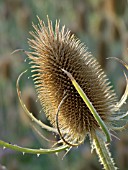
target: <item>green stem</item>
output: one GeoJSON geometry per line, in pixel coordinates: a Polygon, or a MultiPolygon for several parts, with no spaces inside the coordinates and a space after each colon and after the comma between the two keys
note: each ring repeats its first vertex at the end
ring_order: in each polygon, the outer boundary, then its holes
{"type": "Polygon", "coordinates": [[[99,115],[92,104],[87,96],[79,85],[73,77],[69,72],[63,69],[61,70],[64,71],[70,79],[72,82],[72,83],[83,100],[93,115],[95,119],[105,134],[107,139],[107,142],[110,143],[111,139],[111,137],[109,131],[103,121],[100,117],[99,115]]]}
{"type": "Polygon", "coordinates": [[[56,148],[44,149],[40,148],[42,149],[34,149],[22,147],[15,145],[13,145],[9,143],[5,142],[1,140],[0,141],[0,147],[3,147],[3,149],[8,148],[19,152],[33,154],[39,154],[37,155],[42,154],[46,154],[59,152],[68,148],[68,146],[61,146],[56,148]]]}
{"type": "Polygon", "coordinates": [[[93,135],[93,145],[96,150],[97,154],[98,154],[100,161],[103,165],[105,170],[117,170],[117,167],[115,167],[115,163],[114,162],[112,157],[111,159],[111,153],[109,151],[107,146],[103,140],[99,137],[95,135],[93,135]]]}

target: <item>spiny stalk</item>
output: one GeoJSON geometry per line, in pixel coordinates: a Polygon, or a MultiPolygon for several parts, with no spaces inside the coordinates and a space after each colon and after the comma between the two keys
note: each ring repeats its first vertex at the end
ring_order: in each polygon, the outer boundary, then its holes
{"type": "Polygon", "coordinates": [[[98,136],[97,137],[94,133],[93,138],[93,147],[95,148],[97,155],[98,153],[99,159],[105,170],[117,170],[117,166],[116,168],[115,165],[113,158],[111,158],[111,154],[106,143],[98,136]]]}

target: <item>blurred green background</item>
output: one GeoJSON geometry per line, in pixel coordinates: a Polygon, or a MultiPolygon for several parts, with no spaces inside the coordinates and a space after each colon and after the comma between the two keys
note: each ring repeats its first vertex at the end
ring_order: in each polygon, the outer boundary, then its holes
{"type": "MultiPolygon", "coordinates": [[[[56,19],[60,19],[62,25],[66,25],[66,27],[86,44],[89,50],[97,59],[108,76],[113,85],[119,99],[123,93],[125,88],[125,81],[123,73],[124,68],[115,60],[106,60],[107,57],[117,57],[128,63],[128,4],[127,0],[0,0],[0,139],[11,143],[34,148],[47,148],[52,146],[52,142],[47,142],[39,137],[31,128],[27,119],[24,115],[24,113],[19,103],[16,91],[16,81],[19,74],[24,70],[29,68],[28,61],[24,62],[26,57],[24,53],[21,52],[11,55],[14,50],[19,49],[29,50],[27,40],[30,36],[29,31],[33,30],[32,23],[38,24],[37,15],[46,22],[47,16],[47,13],[54,24],[56,19]]],[[[6,149],[4,150],[0,147],[0,164],[5,166],[9,170],[87,170],[100,170],[101,166],[98,161],[97,154],[91,152],[90,144],[88,139],[86,139],[85,144],[77,148],[73,149],[67,154],[63,160],[62,159],[64,152],[60,153],[58,156],[54,154],[48,155],[42,155],[38,157],[35,155],[23,154],[6,149]]],[[[28,108],[36,117],[41,119],[45,122],[48,123],[38,101],[36,102],[37,97],[35,92],[34,85],[31,78],[27,79],[30,74],[30,69],[26,76],[22,79],[21,86],[23,99],[28,108]]],[[[118,167],[122,170],[128,170],[128,133],[125,131],[116,134],[121,140],[113,138],[110,148],[113,156],[118,167]]],[[[53,135],[44,131],[44,134],[50,139],[55,140],[53,135]]],[[[128,105],[123,106],[125,110],[128,110],[128,105]]]]}

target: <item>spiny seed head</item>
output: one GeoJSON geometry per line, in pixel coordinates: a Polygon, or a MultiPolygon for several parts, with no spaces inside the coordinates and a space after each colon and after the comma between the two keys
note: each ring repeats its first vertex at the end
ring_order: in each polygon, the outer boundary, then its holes
{"type": "Polygon", "coordinates": [[[59,22],[56,22],[55,31],[53,29],[52,23],[48,18],[48,27],[39,19],[39,25],[37,26],[33,24],[35,31],[30,34],[34,37],[28,41],[32,51],[28,53],[28,57],[32,60],[30,62],[33,74],[32,76],[34,80],[38,95],[38,96],[48,118],[53,126],[56,127],[56,114],[58,107],[64,96],[65,93],[67,96],[62,105],[59,112],[58,121],[60,129],[65,138],[69,141],[78,142],[84,139],[85,135],[100,129],[98,124],[94,118],[92,114],[82,99],[72,84],[71,81],[63,71],[63,69],[71,73],[72,75],[88,97],[91,102],[103,121],[107,124],[109,124],[109,119],[112,114],[114,105],[116,104],[116,94],[112,91],[107,78],[97,61],[92,56],[87,50],[86,46],[83,44],[73,35],[67,29],[66,31],[64,25],[60,31],[59,22]]]}

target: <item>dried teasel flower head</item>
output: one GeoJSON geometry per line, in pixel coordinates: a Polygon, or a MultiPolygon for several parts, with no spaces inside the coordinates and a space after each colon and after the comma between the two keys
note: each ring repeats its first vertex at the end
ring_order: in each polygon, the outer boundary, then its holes
{"type": "MultiPolygon", "coordinates": [[[[117,100],[115,92],[111,88],[110,84],[105,74],[96,60],[87,50],[87,47],[83,44],[75,36],[71,34],[69,30],[65,30],[65,26],[64,25],[60,31],[59,25],[60,26],[59,22],[56,21],[55,32],[53,28],[52,23],[48,17],[48,27],[39,19],[39,25],[37,26],[33,24],[35,31],[30,33],[33,38],[28,40],[28,42],[31,48],[32,52],[27,52],[30,62],[33,74],[32,76],[37,90],[38,96],[43,107],[47,117],[52,125],[56,128],[57,127],[59,131],[67,143],[78,144],[84,141],[86,135],[89,134],[90,136],[94,133],[102,131],[99,125],[89,109],[86,105],[77,91],[73,85],[70,79],[65,72],[66,71],[70,73],[74,78],[83,90],[87,96],[101,118],[105,123],[110,131],[113,126],[112,121],[118,109],[117,104],[117,100]],[[57,119],[56,118],[56,113],[61,102],[61,105],[57,119]]],[[[120,106],[122,105],[120,102],[120,106]]]]}

